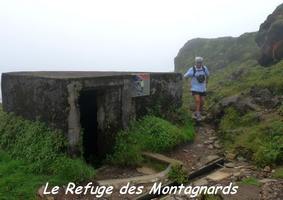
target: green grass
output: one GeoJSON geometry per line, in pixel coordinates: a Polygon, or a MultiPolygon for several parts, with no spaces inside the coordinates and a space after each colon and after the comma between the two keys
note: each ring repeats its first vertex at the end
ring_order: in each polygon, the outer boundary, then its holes
{"type": "Polygon", "coordinates": [[[18,199],[30,199],[34,198],[36,189],[48,181],[51,184],[63,184],[71,181],[80,182],[94,177],[95,173],[94,169],[86,164],[81,158],[72,159],[67,156],[66,151],[67,147],[66,140],[61,132],[50,129],[42,123],[38,122],[32,122],[19,117],[17,117],[12,114],[8,114],[0,110],[0,177],[0,194],[1,198],[18,199]]]}
{"type": "Polygon", "coordinates": [[[278,112],[278,114],[281,116],[283,116],[283,104],[279,107],[278,112]]]}
{"type": "Polygon", "coordinates": [[[8,154],[1,150],[0,155],[0,193],[1,199],[36,199],[36,192],[40,185],[44,185],[47,181],[52,184],[63,184],[65,180],[58,176],[53,175],[36,174],[32,172],[27,168],[33,168],[32,164],[29,163],[22,160],[16,160],[11,158],[8,154]]]}
{"type": "Polygon", "coordinates": [[[188,141],[193,138],[193,127],[191,122],[187,122],[184,126],[178,127],[167,121],[163,119],[153,116],[147,116],[132,123],[128,130],[122,131],[119,132],[117,137],[113,155],[109,155],[108,159],[112,164],[123,165],[137,165],[141,163],[143,159],[141,153],[142,151],[161,152],[168,151],[177,145],[188,141]]]}
{"type": "Polygon", "coordinates": [[[169,180],[176,182],[179,184],[180,184],[184,183],[182,184],[188,183],[189,179],[188,181],[188,174],[187,170],[186,170],[180,165],[174,165],[169,172],[168,175],[169,180]]]}
{"type": "Polygon", "coordinates": [[[203,200],[223,200],[223,197],[220,195],[214,195],[206,194],[204,195],[200,195],[200,198],[198,199],[203,200]]]}
{"type": "Polygon", "coordinates": [[[209,81],[208,90],[210,95],[208,97],[209,104],[213,104],[217,102],[224,97],[235,95],[241,93],[247,94],[252,87],[265,88],[269,89],[274,94],[283,95],[283,78],[282,80],[283,72],[283,61],[271,67],[266,68],[258,65],[255,60],[248,60],[238,65],[231,65],[222,70],[218,71],[214,74],[213,74],[209,81]]]}
{"type": "Polygon", "coordinates": [[[62,160],[63,167],[59,168],[51,174],[37,173],[32,172],[30,169],[34,167],[32,163],[27,162],[23,160],[15,159],[11,158],[6,152],[0,150],[0,195],[1,199],[36,199],[36,193],[40,186],[46,184],[47,181],[51,185],[62,185],[67,183],[67,182],[75,180],[74,178],[82,175],[83,179],[87,173],[91,179],[93,174],[92,169],[87,169],[81,161],[76,160],[74,161],[70,159],[69,160],[70,163],[66,164],[66,159],[62,160]]]}
{"type": "Polygon", "coordinates": [[[168,166],[166,163],[159,162],[153,159],[148,158],[144,158],[142,164],[142,166],[146,166],[152,169],[153,169],[158,172],[165,170],[168,166]]]}
{"type": "Polygon", "coordinates": [[[261,184],[257,179],[253,177],[248,177],[250,178],[245,178],[242,180],[241,180],[240,184],[245,185],[251,185],[259,187],[261,184]]]}
{"type": "Polygon", "coordinates": [[[225,148],[252,160],[256,164],[261,167],[263,167],[267,165],[278,164],[282,163],[283,153],[283,123],[281,119],[276,115],[270,115],[270,119],[263,121],[258,121],[256,114],[252,112],[242,115],[232,108],[228,108],[220,122],[219,129],[219,135],[224,144],[225,148]]]}
{"type": "Polygon", "coordinates": [[[283,166],[276,168],[275,171],[272,176],[274,177],[272,178],[276,178],[283,179],[283,166]]]}

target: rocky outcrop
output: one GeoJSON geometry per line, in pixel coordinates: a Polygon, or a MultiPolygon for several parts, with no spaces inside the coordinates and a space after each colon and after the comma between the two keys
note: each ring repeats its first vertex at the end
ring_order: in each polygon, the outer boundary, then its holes
{"type": "Polygon", "coordinates": [[[211,108],[211,117],[215,119],[220,119],[224,113],[225,109],[229,107],[233,107],[234,108],[239,112],[243,114],[247,112],[248,111],[259,111],[263,109],[273,109],[277,106],[280,105],[281,99],[280,97],[273,94],[270,90],[266,88],[252,87],[246,95],[242,94],[238,94],[221,99],[220,101],[211,108]]]}
{"type": "Polygon", "coordinates": [[[277,7],[273,13],[268,16],[264,23],[262,23],[258,32],[256,36],[256,41],[258,45],[261,49],[261,54],[258,60],[260,64],[264,66],[268,66],[277,62],[283,58],[283,4],[282,4],[277,7]]]}
{"type": "Polygon", "coordinates": [[[243,114],[247,112],[252,110],[253,111],[258,110],[258,106],[255,104],[253,102],[252,98],[248,97],[245,96],[241,94],[236,94],[238,95],[231,96],[224,98],[212,107],[210,111],[210,115],[208,118],[208,120],[213,120],[214,122],[217,118],[219,121],[224,114],[226,108],[231,107],[235,108],[238,111],[243,114]]]}
{"type": "Polygon", "coordinates": [[[280,102],[279,97],[273,94],[272,93],[269,89],[265,88],[252,87],[250,90],[250,96],[252,97],[253,101],[253,103],[257,104],[265,108],[270,109],[275,108],[278,104],[279,106],[280,102]]]}

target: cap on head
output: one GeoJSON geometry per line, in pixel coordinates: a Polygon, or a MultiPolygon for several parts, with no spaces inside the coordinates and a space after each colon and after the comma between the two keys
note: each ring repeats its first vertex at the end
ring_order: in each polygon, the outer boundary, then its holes
{"type": "Polygon", "coordinates": [[[195,63],[203,63],[203,58],[201,57],[195,57],[195,63]]]}

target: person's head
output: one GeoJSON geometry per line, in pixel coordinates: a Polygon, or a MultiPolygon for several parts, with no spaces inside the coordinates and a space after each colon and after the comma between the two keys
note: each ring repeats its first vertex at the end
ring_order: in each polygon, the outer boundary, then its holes
{"type": "Polygon", "coordinates": [[[203,58],[201,57],[195,57],[195,63],[196,67],[200,67],[203,66],[203,58]]]}

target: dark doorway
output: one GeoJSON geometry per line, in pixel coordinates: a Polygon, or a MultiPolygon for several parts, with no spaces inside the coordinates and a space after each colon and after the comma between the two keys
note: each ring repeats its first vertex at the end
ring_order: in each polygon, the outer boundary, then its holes
{"type": "Polygon", "coordinates": [[[97,156],[98,155],[97,140],[98,136],[97,119],[97,91],[93,90],[82,90],[80,94],[79,100],[80,112],[80,121],[83,132],[82,142],[83,144],[83,155],[86,161],[91,164],[94,165],[99,165],[99,160],[97,156]]]}

